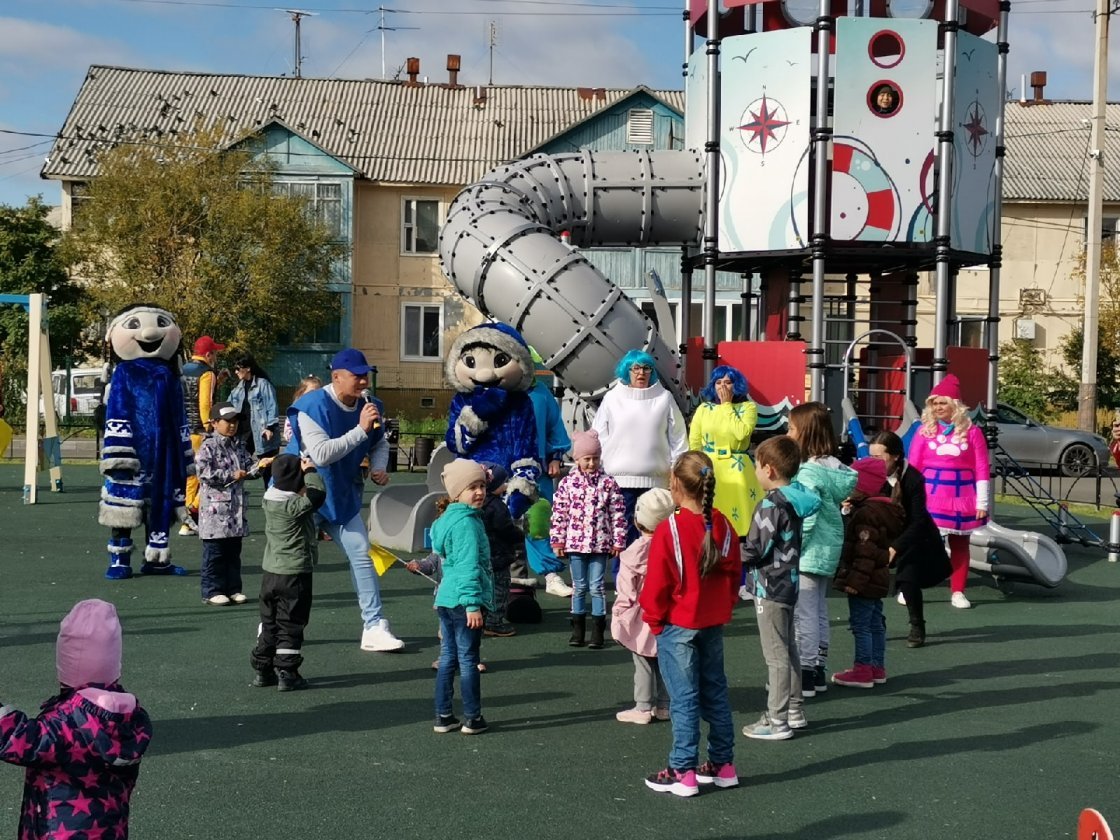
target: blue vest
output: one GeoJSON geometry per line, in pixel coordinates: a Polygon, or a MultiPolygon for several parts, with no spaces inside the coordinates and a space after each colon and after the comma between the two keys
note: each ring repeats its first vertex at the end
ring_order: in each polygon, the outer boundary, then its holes
{"type": "MultiPolygon", "coordinates": [[[[385,434],[383,407],[378,399],[371,400],[382,414],[382,424],[368,435],[368,445],[356,448],[339,460],[325,466],[317,465],[318,473],[323,479],[327,493],[326,500],[318,512],[323,519],[334,524],[346,524],[362,509],[363,481],[360,464],[385,434]]],[[[304,450],[299,429],[298,414],[303,412],[332,438],[341,437],[358,425],[360,413],[367,400],[359,398],[353,411],[344,411],[324,389],[306,393],[288,409],[287,414],[293,434],[285,452],[298,455],[304,450]]]]}

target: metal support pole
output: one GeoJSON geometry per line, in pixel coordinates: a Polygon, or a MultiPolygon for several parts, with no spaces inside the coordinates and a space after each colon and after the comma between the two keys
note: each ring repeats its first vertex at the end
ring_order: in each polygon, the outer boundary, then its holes
{"type": "Polygon", "coordinates": [[[820,0],[818,17],[815,25],[818,63],[815,118],[813,127],[814,173],[814,222],[811,240],[812,264],[811,341],[807,351],[810,380],[810,400],[821,401],[824,396],[824,334],[824,289],[828,235],[827,203],[829,167],[829,149],[832,133],[829,121],[829,75],[831,36],[835,24],[832,17],[830,0],[820,0]]]}
{"type": "Polygon", "coordinates": [[[1096,0],[1096,47],[1093,96],[1094,107],[1091,126],[1087,226],[1082,367],[1078,409],[1078,425],[1083,431],[1096,432],[1098,332],[1098,315],[1102,236],[1106,106],[1108,62],[1108,32],[1111,0],[1096,0]]]}
{"type": "Polygon", "coordinates": [[[708,0],[708,36],[706,53],[708,60],[708,89],[707,93],[708,115],[707,138],[705,146],[707,162],[707,200],[704,236],[705,289],[703,312],[703,354],[705,377],[709,379],[716,362],[715,330],[716,271],[719,253],[718,228],[720,157],[719,127],[720,123],[720,76],[719,5],[718,0],[708,0]]]}
{"type": "Polygon", "coordinates": [[[1108,561],[1114,563],[1120,561],[1120,510],[1114,510],[1110,522],[1108,547],[1108,561]]]}
{"type": "Polygon", "coordinates": [[[691,312],[692,290],[694,270],[688,247],[682,245],[681,268],[681,295],[678,321],[680,334],[679,352],[682,366],[684,366],[688,348],[688,341],[691,330],[691,312]]]}
{"type": "Polygon", "coordinates": [[[682,63],[682,78],[686,80],[683,84],[686,100],[686,114],[687,112],[687,81],[689,66],[689,61],[692,53],[693,43],[693,39],[690,15],[690,0],[684,0],[684,6],[682,14],[684,43],[684,59],[682,63]]]}
{"type": "Polygon", "coordinates": [[[905,308],[904,327],[904,341],[907,346],[913,348],[917,346],[916,330],[918,322],[917,315],[919,276],[917,272],[907,272],[904,280],[906,297],[904,301],[905,308]]]}
{"type": "Polygon", "coordinates": [[[959,0],[945,0],[945,21],[940,25],[944,36],[944,67],[942,101],[937,133],[938,145],[937,160],[939,168],[936,237],[936,281],[934,355],[932,368],[934,385],[944,378],[948,364],[947,354],[949,321],[955,314],[955,308],[950,306],[952,187],[954,143],[953,122],[957,35],[959,24],[959,0]]]}
{"type": "MultiPolygon", "coordinates": [[[[990,414],[995,412],[997,403],[1002,250],[1002,186],[1004,177],[1005,141],[1005,125],[1006,89],[1009,45],[1007,40],[1011,0],[1001,0],[997,37],[997,88],[1000,92],[1000,105],[995,124],[994,209],[991,225],[992,254],[989,263],[989,302],[985,341],[988,352],[989,366],[989,378],[986,396],[986,409],[990,414]]],[[[988,424],[994,435],[997,431],[994,424],[988,424]]]]}

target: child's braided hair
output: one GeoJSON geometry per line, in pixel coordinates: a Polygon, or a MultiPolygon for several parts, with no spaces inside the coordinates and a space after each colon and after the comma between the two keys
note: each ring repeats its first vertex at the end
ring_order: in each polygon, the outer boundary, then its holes
{"type": "Polygon", "coordinates": [[[689,451],[679,457],[672,468],[672,474],[676,478],[683,493],[700,504],[705,524],[705,537],[702,545],[700,559],[700,569],[701,577],[705,577],[720,561],[721,555],[713,536],[713,526],[712,513],[716,482],[712,462],[706,454],[698,451],[689,451]]]}

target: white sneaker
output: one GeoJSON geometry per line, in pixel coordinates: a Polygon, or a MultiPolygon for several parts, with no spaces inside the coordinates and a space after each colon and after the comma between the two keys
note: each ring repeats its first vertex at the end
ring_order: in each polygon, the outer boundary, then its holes
{"type": "Polygon", "coordinates": [[[788,724],[790,728],[796,730],[808,727],[808,722],[803,710],[797,709],[789,709],[788,714],[788,724]]]}
{"type": "Polygon", "coordinates": [[[953,592],[951,596],[951,605],[956,608],[961,609],[967,609],[971,607],[971,603],[966,597],[963,592],[953,592]]]}
{"type": "Polygon", "coordinates": [[[906,606],[906,600],[904,594],[900,591],[897,595],[896,599],[898,604],[903,605],[901,606],[906,606]]]}
{"type": "Polygon", "coordinates": [[[183,523],[178,532],[180,536],[197,536],[198,532],[197,526],[192,523],[183,523]]]}
{"type": "Polygon", "coordinates": [[[404,647],[404,642],[393,635],[390,629],[388,621],[380,618],[373,626],[364,629],[361,640],[361,649],[366,651],[387,652],[399,650],[404,647]]]}
{"type": "Polygon", "coordinates": [[[616,720],[623,723],[627,723],[643,725],[651,723],[653,719],[652,711],[646,710],[640,710],[635,707],[616,713],[616,720]]]}
{"type": "Polygon", "coordinates": [[[513,585],[525,587],[534,588],[538,585],[538,580],[534,577],[515,577],[511,579],[511,584],[513,585]]]}
{"type": "Polygon", "coordinates": [[[546,584],[545,589],[546,593],[559,597],[566,598],[571,596],[573,592],[572,588],[566,584],[562,577],[556,572],[546,574],[546,584]]]}
{"type": "Polygon", "coordinates": [[[242,593],[237,593],[229,597],[229,599],[233,604],[238,605],[244,604],[249,599],[242,593]]]}
{"type": "Polygon", "coordinates": [[[203,599],[203,603],[214,606],[223,606],[230,605],[231,599],[223,594],[217,594],[206,599],[203,599]]]}

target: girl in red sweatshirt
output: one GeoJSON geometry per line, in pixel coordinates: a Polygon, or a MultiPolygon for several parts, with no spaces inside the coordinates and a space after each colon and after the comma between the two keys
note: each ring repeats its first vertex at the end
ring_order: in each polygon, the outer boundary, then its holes
{"type": "Polygon", "coordinates": [[[733,760],[734,735],[723,657],[723,626],[730,621],[739,590],[741,567],[738,536],[725,516],[711,506],[715,491],[715,478],[709,457],[695,450],[681,455],[673,465],[669,487],[679,511],[657,526],[652,538],[646,581],[640,596],[643,619],[657,639],[658,663],[669,694],[673,740],[668,767],[646,778],[648,788],[681,796],[698,794],[700,783],[732,788],[739,783],[733,760]],[[699,764],[700,718],[709,723],[708,760],[699,764]]]}

